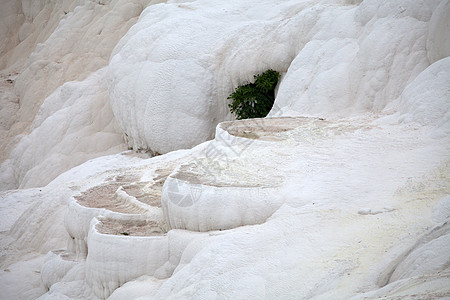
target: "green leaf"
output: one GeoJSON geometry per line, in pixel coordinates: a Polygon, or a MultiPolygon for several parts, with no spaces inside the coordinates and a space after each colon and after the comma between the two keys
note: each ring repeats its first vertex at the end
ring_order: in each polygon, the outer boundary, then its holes
{"type": "Polygon", "coordinates": [[[235,114],[237,119],[255,118],[264,117],[270,112],[274,102],[274,91],[280,77],[279,73],[270,69],[261,74],[254,76],[255,82],[240,86],[226,99],[232,99],[232,102],[228,105],[231,112],[235,114]]]}

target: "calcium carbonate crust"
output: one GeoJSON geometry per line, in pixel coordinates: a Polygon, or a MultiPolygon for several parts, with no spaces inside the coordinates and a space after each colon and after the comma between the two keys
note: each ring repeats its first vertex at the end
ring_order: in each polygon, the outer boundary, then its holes
{"type": "Polygon", "coordinates": [[[9,106],[0,113],[8,132],[6,146],[1,145],[0,189],[48,185],[47,187],[0,192],[0,236],[1,256],[0,289],[4,298],[79,299],[138,299],[290,298],[357,299],[388,297],[407,299],[449,297],[450,276],[448,267],[450,170],[449,142],[449,3],[445,0],[368,0],[244,1],[226,2],[218,0],[172,1],[76,1],[6,1],[0,12],[0,37],[9,44],[0,46],[0,66],[6,88],[2,102],[9,106]],[[270,68],[282,73],[270,119],[219,123],[230,119],[226,97],[237,87],[270,68]],[[129,147],[160,153],[193,146],[215,136],[214,140],[190,149],[149,158],[143,153],[128,152],[83,162],[100,155],[119,152],[123,148],[122,133],[129,147]],[[145,201],[160,194],[162,203],[145,201]]]}

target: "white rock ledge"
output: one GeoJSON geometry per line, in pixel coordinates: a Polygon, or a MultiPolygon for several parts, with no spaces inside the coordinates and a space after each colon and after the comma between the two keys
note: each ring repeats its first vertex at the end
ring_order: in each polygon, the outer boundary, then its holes
{"type": "MultiPolygon", "coordinates": [[[[292,142],[309,145],[326,140],[333,137],[352,132],[361,128],[360,125],[337,121],[330,121],[323,118],[313,117],[269,117],[267,118],[259,118],[222,122],[216,128],[215,138],[216,148],[220,148],[221,154],[230,155],[237,153],[239,154],[250,148],[273,146],[277,143],[281,143],[288,144],[292,142]]],[[[354,123],[358,122],[355,119],[354,123]]]]}
{"type": "Polygon", "coordinates": [[[259,224],[265,222],[282,204],[278,196],[279,192],[276,180],[273,186],[268,186],[263,183],[259,185],[252,182],[247,182],[242,177],[239,182],[224,182],[218,181],[214,184],[206,179],[189,172],[185,169],[186,165],[182,165],[167,179],[164,185],[162,197],[162,206],[167,223],[171,229],[184,229],[203,232],[213,230],[222,230],[234,228],[245,225],[259,224]]]}
{"type": "Polygon", "coordinates": [[[118,222],[125,220],[137,222],[142,222],[142,220],[150,220],[156,223],[162,228],[166,227],[161,208],[148,205],[139,201],[133,196],[128,195],[121,186],[112,184],[104,185],[94,187],[78,196],[72,197],[69,202],[65,218],[65,224],[66,230],[71,238],[68,245],[68,250],[76,254],[81,257],[86,257],[88,251],[87,238],[90,227],[90,223],[93,218],[100,216],[108,217],[114,219],[118,222]]]}
{"type": "MultiPolygon", "coordinates": [[[[194,231],[224,230],[246,225],[262,224],[283,204],[278,192],[283,179],[276,171],[262,172],[255,166],[260,165],[263,158],[252,156],[249,151],[257,146],[264,145],[269,146],[292,138],[299,130],[316,131],[322,131],[329,122],[319,118],[298,118],[284,117],[282,118],[261,118],[233,121],[220,123],[216,128],[216,137],[206,152],[206,157],[181,165],[173,171],[164,184],[161,201],[164,214],[167,223],[171,229],[184,229],[194,231]]],[[[260,157],[261,151],[253,154],[260,157]]],[[[267,148],[261,147],[262,151],[267,148]]]]}
{"type": "Polygon", "coordinates": [[[148,236],[105,234],[100,232],[102,225],[100,219],[94,218],[91,223],[88,239],[89,251],[86,261],[86,279],[95,295],[102,299],[106,298],[117,288],[129,281],[144,275],[153,275],[157,269],[164,265],[168,260],[168,236],[162,232],[154,232],[148,236]]]}
{"type": "Polygon", "coordinates": [[[224,140],[233,141],[237,140],[250,139],[255,142],[266,141],[280,141],[286,138],[286,133],[303,126],[309,126],[312,122],[313,124],[322,123],[329,123],[323,119],[317,118],[297,117],[299,118],[287,117],[275,117],[273,118],[257,118],[233,121],[221,122],[216,128],[215,140],[219,142],[224,140]]]}
{"type": "Polygon", "coordinates": [[[72,254],[62,250],[57,250],[48,252],[44,263],[41,270],[41,280],[44,287],[48,290],[54,284],[58,282],[63,281],[63,278],[67,275],[69,271],[79,263],[79,260],[74,256],[72,254]]]}

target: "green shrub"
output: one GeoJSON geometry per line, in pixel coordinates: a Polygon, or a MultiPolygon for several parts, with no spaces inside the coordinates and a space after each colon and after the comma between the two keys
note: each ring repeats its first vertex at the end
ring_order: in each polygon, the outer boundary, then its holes
{"type": "Polygon", "coordinates": [[[276,71],[270,69],[261,74],[254,76],[255,82],[240,86],[227,98],[232,99],[232,103],[229,104],[230,111],[235,114],[237,119],[257,118],[264,117],[269,113],[273,105],[275,96],[274,91],[279,79],[280,74],[276,71]]]}

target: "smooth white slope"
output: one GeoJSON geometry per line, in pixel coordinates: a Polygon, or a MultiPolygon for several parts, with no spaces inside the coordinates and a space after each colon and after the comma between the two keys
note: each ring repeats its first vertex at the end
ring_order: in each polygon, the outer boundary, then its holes
{"type": "MultiPolygon", "coordinates": [[[[19,154],[31,139],[33,145],[41,144],[45,148],[61,148],[55,151],[62,155],[53,158],[53,163],[42,164],[40,168],[44,168],[44,174],[28,183],[21,181],[27,172],[50,157],[41,149],[27,148],[28,155],[32,155],[35,162],[26,157],[24,162],[6,163],[1,169],[0,190],[19,187],[40,186],[47,184],[55,177],[75,165],[103,154],[117,152],[118,141],[105,143],[101,137],[98,145],[86,147],[84,158],[80,154],[73,161],[69,156],[75,147],[81,147],[73,136],[64,136],[64,131],[52,136],[51,143],[45,146],[42,140],[48,140],[48,129],[44,129],[24,138],[21,147],[17,145],[22,134],[27,135],[37,128],[35,118],[47,97],[54,98],[47,101],[46,110],[56,110],[47,103],[63,102],[69,98],[75,99],[77,93],[62,95],[56,90],[69,81],[86,79],[89,75],[107,65],[112,50],[118,41],[136,21],[143,9],[148,5],[161,2],[157,0],[131,1],[114,0],[108,1],[29,1],[10,1],[2,2],[2,16],[1,21],[5,30],[0,31],[0,40],[12,42],[6,48],[0,51],[0,72],[13,81],[16,97],[4,97],[1,104],[12,108],[0,110],[0,118],[8,123],[7,133],[1,132],[0,163],[8,159],[16,161],[22,159],[19,154]]],[[[101,130],[103,125],[89,127],[89,123],[96,123],[93,115],[102,114],[108,124],[113,118],[105,115],[104,107],[108,106],[108,98],[95,87],[85,86],[86,93],[96,91],[97,95],[91,97],[90,109],[91,119],[83,130],[80,123],[75,121],[74,128],[65,128],[72,133],[76,130],[83,136],[96,140],[95,133],[101,130]]],[[[115,134],[116,130],[106,130],[115,134]]],[[[51,127],[59,127],[56,123],[51,127]]]]}
{"type": "Polygon", "coordinates": [[[446,57],[450,55],[450,38],[449,40],[450,22],[449,18],[450,12],[450,3],[447,1],[442,1],[434,11],[431,19],[429,24],[429,28],[427,40],[427,53],[430,63],[433,63],[438,60],[446,57]]]}
{"type": "Polygon", "coordinates": [[[18,183],[21,188],[43,186],[47,184],[60,174],[67,170],[92,158],[125,150],[122,135],[114,119],[109,103],[104,77],[105,69],[101,69],[82,82],[70,82],[66,83],[49,96],[41,106],[31,127],[31,133],[23,137],[11,153],[11,158],[0,165],[0,180],[2,184],[1,189],[14,189],[18,183]]]}
{"type": "Polygon", "coordinates": [[[374,1],[368,0],[351,10],[342,12],[322,25],[321,29],[316,33],[295,58],[279,88],[275,104],[270,115],[276,115],[281,113],[293,115],[330,115],[345,116],[361,112],[379,112],[399,97],[406,85],[430,64],[427,54],[434,53],[442,42],[438,44],[427,43],[427,36],[436,41],[435,35],[439,35],[441,39],[446,40],[445,35],[432,30],[428,23],[433,13],[442,15],[442,6],[437,8],[440,1],[374,1]]]}
{"type": "Polygon", "coordinates": [[[401,95],[399,108],[400,118],[402,122],[414,121],[422,125],[427,125],[440,128],[444,137],[448,137],[450,133],[450,100],[449,96],[450,76],[450,57],[446,57],[434,63],[424,71],[412,82],[405,88],[401,95]]]}
{"type": "MultiPolygon", "coordinates": [[[[448,98],[449,59],[443,58],[447,37],[441,33],[448,17],[446,1],[383,1],[367,0],[358,5],[329,5],[330,1],[312,1],[296,2],[285,2],[271,11],[269,2],[230,3],[198,1],[157,6],[145,11],[142,20],[152,14],[158,20],[158,13],[185,17],[192,22],[201,14],[221,16],[232,13],[230,24],[273,17],[274,25],[258,28],[269,37],[278,23],[282,33],[289,28],[300,37],[285,50],[274,54],[291,53],[283,58],[272,58],[272,53],[260,52],[259,38],[247,42],[249,52],[237,52],[221,61],[228,66],[218,70],[227,70],[219,81],[237,78],[234,86],[251,77],[254,71],[276,61],[286,64],[287,72],[280,86],[274,114],[317,114],[329,118],[339,115],[354,115],[350,118],[331,121],[328,129],[300,131],[290,137],[289,147],[271,149],[274,160],[266,159],[265,163],[284,170],[288,180],[282,190],[284,205],[263,224],[210,233],[197,239],[186,233],[175,231],[170,249],[176,254],[169,261],[162,280],[146,277],[129,282],[114,292],[112,296],[120,299],[153,298],[286,298],[347,299],[353,296],[372,296],[435,297],[449,295],[449,273],[446,261],[448,231],[443,230],[433,239],[418,243],[449,219],[448,211],[450,143],[449,137],[448,98]],[[430,258],[438,260],[431,268],[411,266],[410,262],[430,262],[430,258]],[[253,59],[255,70],[245,64],[253,59]],[[430,41],[440,41],[436,48],[430,41]]],[[[75,168],[56,179],[44,190],[21,190],[2,194],[6,199],[1,211],[2,215],[12,209],[14,218],[5,219],[2,228],[13,230],[1,232],[2,245],[13,241],[10,248],[2,248],[0,291],[8,297],[22,290],[22,298],[38,294],[38,276],[30,271],[40,264],[45,251],[64,248],[66,237],[62,217],[67,199],[76,192],[96,185],[128,165],[135,172],[143,172],[144,165],[129,156],[117,155],[93,160],[75,168]],[[25,199],[17,206],[9,207],[16,199],[25,199]]],[[[137,24],[120,44],[111,65],[109,92],[116,97],[114,89],[122,90],[127,104],[135,90],[141,102],[149,88],[145,80],[138,84],[132,66],[121,65],[116,57],[129,46],[145,44],[152,32],[145,32],[145,21],[137,24]]],[[[55,283],[43,299],[93,297],[85,281],[84,264],[79,264],[72,274],[55,283]]],[[[133,114],[144,111],[145,105],[129,106],[122,103],[116,107],[121,125],[130,127],[137,146],[144,146],[147,115],[143,114],[134,122],[133,114]]],[[[192,81],[178,80],[186,78],[181,66],[174,81],[154,81],[158,83],[172,82],[179,91],[191,91],[192,81]]],[[[230,39],[230,48],[250,35],[243,34],[256,24],[250,23],[230,39]]],[[[154,158],[147,165],[150,179],[157,161],[163,164],[175,153],[154,158]]],[[[253,161],[256,165],[268,148],[261,146],[253,161]]],[[[226,96],[230,84],[217,84],[218,92],[226,96]]],[[[98,72],[85,81],[102,82],[98,72]]],[[[205,93],[215,86],[200,82],[205,93]]],[[[188,49],[187,54],[202,53],[203,49],[188,49]]],[[[185,152],[187,163],[194,158],[185,152]]],[[[116,277],[128,275],[122,269],[116,277]]],[[[180,33],[196,34],[181,28],[180,33]]],[[[351,2],[337,1],[333,4],[347,4],[351,2]]],[[[234,53],[225,46],[224,53],[234,53]]],[[[81,93],[75,87],[70,93],[81,93]]],[[[73,84],[81,88],[84,82],[73,84]]],[[[163,43],[160,54],[166,50],[163,43]]]]}

